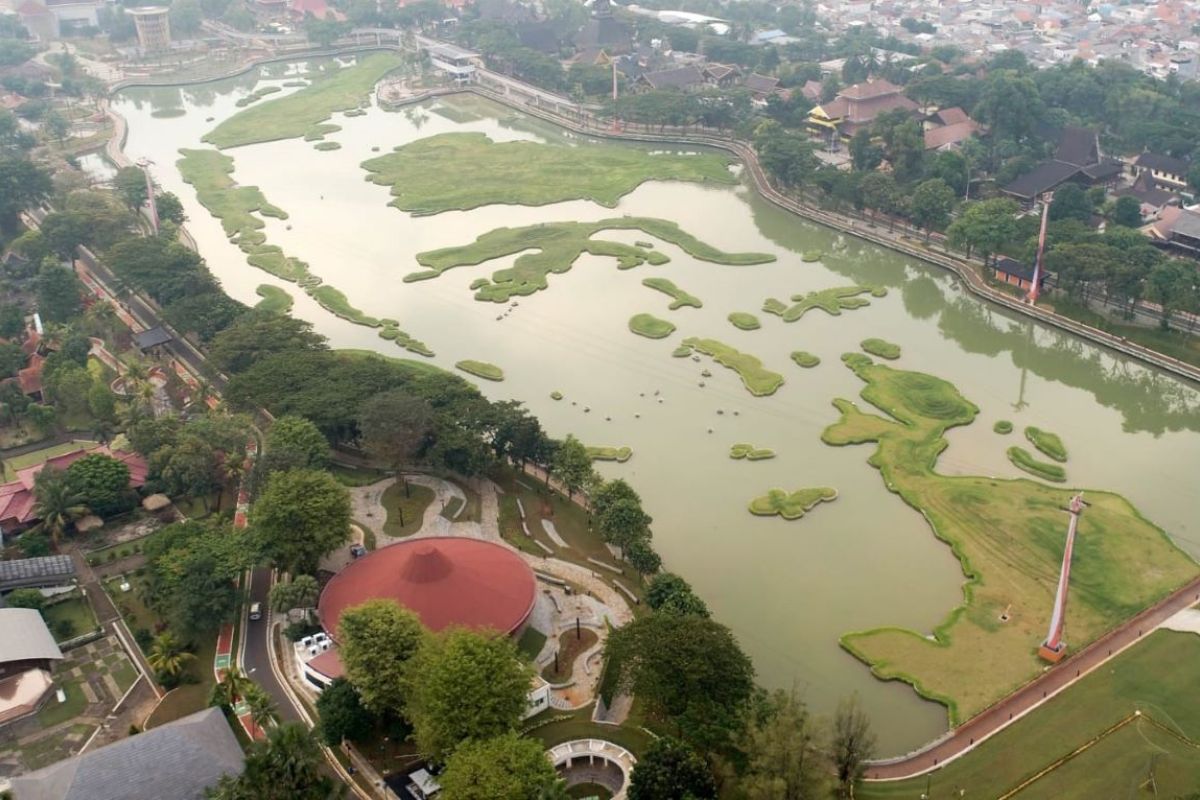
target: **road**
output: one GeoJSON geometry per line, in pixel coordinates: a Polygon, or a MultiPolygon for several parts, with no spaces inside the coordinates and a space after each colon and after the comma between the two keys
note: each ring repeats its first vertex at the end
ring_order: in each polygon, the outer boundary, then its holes
{"type": "MultiPolygon", "coordinates": [[[[243,672],[259,684],[277,704],[282,722],[306,722],[294,705],[290,697],[279,682],[273,669],[268,647],[269,633],[269,615],[264,612],[264,618],[255,621],[244,619],[241,658],[243,672]]],[[[260,567],[252,571],[245,604],[247,608],[255,602],[261,603],[264,610],[269,609],[268,597],[270,588],[271,572],[270,568],[260,567]]]]}

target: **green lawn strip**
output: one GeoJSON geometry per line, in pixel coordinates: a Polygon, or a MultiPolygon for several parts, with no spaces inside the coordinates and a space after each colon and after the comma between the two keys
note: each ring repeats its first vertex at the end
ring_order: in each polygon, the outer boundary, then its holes
{"type": "Polygon", "coordinates": [[[820,357],[806,351],[793,351],[790,355],[795,364],[803,368],[812,368],[820,364],[820,357]]]}
{"type": "Polygon", "coordinates": [[[9,458],[3,460],[7,480],[15,480],[17,471],[24,468],[39,465],[50,458],[79,450],[81,448],[96,444],[95,442],[80,439],[56,445],[9,458]]]}
{"type": "Polygon", "coordinates": [[[460,370],[480,378],[492,381],[504,381],[504,374],[501,368],[491,363],[474,360],[463,360],[456,363],[455,367],[460,370]]]}
{"type": "Polygon", "coordinates": [[[718,363],[737,372],[748,390],[755,396],[763,396],[773,394],[785,382],[782,375],[764,368],[760,360],[753,356],[741,352],[730,346],[716,340],[693,337],[684,340],[682,345],[696,350],[711,357],[718,363]]]}
{"type": "Polygon", "coordinates": [[[864,340],[860,343],[860,347],[866,352],[884,359],[893,360],[899,358],[901,354],[901,350],[900,346],[879,338],[869,338],[864,340]]]}
{"type": "Polygon", "coordinates": [[[162,535],[161,528],[144,536],[93,550],[87,552],[87,559],[89,564],[95,565],[138,554],[142,552],[147,544],[162,535]]]}
{"type": "Polygon", "coordinates": [[[589,456],[593,461],[614,461],[622,463],[627,461],[632,457],[633,453],[632,449],[627,446],[614,447],[612,446],[588,446],[586,449],[589,456]]]}
{"type": "Polygon", "coordinates": [[[529,625],[523,632],[517,643],[517,647],[520,653],[526,657],[529,661],[533,661],[540,653],[548,636],[529,625]]]}
{"type": "Polygon", "coordinates": [[[661,263],[667,257],[619,242],[591,239],[593,235],[606,230],[641,230],[678,246],[697,259],[728,265],[749,265],[773,261],[775,256],[759,253],[726,253],[702,242],[667,220],[638,217],[622,217],[589,223],[575,222],[547,223],[517,228],[499,228],[483,234],[471,244],[418,253],[417,260],[426,270],[405,275],[404,282],[412,282],[435,278],[447,270],[465,266],[474,266],[490,260],[520,253],[512,267],[495,271],[489,284],[475,282],[475,298],[482,301],[506,302],[513,296],[525,296],[546,288],[549,273],[565,273],[584,252],[617,258],[619,268],[626,269],[638,266],[647,261],[661,263]]]}
{"type": "Polygon", "coordinates": [[[204,141],[223,149],[257,143],[310,136],[336,112],[356,109],[366,103],[373,88],[385,75],[403,64],[403,55],[386,51],[361,56],[354,65],[342,68],[326,76],[317,77],[312,83],[287,96],[256,104],[226,119],[203,137],[204,141]]]}
{"type": "Polygon", "coordinates": [[[382,497],[382,503],[387,515],[384,525],[384,533],[395,538],[406,537],[418,531],[421,527],[425,512],[435,498],[434,490],[410,481],[407,494],[403,484],[397,481],[385,490],[382,497]],[[403,514],[404,524],[400,524],[401,510],[403,514]]]}
{"type": "Polygon", "coordinates": [[[809,310],[820,309],[833,316],[839,316],[842,310],[852,310],[870,305],[870,301],[861,295],[869,293],[876,298],[886,295],[886,289],[882,287],[855,285],[856,286],[838,287],[818,291],[807,294],[798,294],[791,297],[793,305],[789,306],[776,298],[769,298],[764,301],[762,311],[777,315],[787,322],[799,321],[809,310]]]}
{"type": "MultiPolygon", "coordinates": [[[[966,576],[963,601],[929,635],[892,626],[843,635],[841,645],[871,667],[877,678],[909,682],[921,695],[947,705],[951,724],[959,724],[1042,672],[1044,665],[1035,655],[1052,605],[1063,550],[1067,520],[1064,508],[1075,491],[1026,480],[1005,480],[976,476],[945,476],[934,472],[937,458],[947,445],[945,430],[973,422],[979,412],[952,384],[931,375],[895,369],[851,352],[842,359],[866,385],[860,396],[888,417],[865,413],[847,399],[834,400],[842,418],[823,432],[822,440],[831,445],[877,443],[867,462],[879,469],[886,486],[927,519],[935,535],[950,545],[966,576]]],[[[1119,495],[1088,489],[1089,508],[1081,518],[1072,574],[1070,609],[1070,648],[1077,650],[1197,575],[1197,564],[1119,495]]]]}
{"type": "Polygon", "coordinates": [[[347,466],[335,463],[329,467],[329,471],[342,485],[350,487],[364,487],[378,482],[391,474],[381,470],[347,466]]]}
{"type": "Polygon", "coordinates": [[[215,634],[198,644],[194,659],[190,660],[185,668],[188,682],[169,692],[147,721],[146,728],[152,728],[183,717],[208,707],[213,684],[215,680],[213,674],[213,664],[216,651],[217,638],[215,634]]]}
{"type": "Polygon", "coordinates": [[[1040,461],[1025,449],[1018,446],[1012,446],[1006,452],[1009,460],[1020,469],[1042,479],[1054,482],[1066,482],[1066,473],[1064,469],[1056,464],[1040,461]]]}
{"type": "Polygon", "coordinates": [[[728,315],[729,322],[739,329],[749,331],[760,329],[761,325],[759,320],[755,315],[744,312],[733,312],[728,315]]]}
{"type": "Polygon", "coordinates": [[[528,721],[523,730],[525,735],[541,740],[547,749],[567,741],[594,739],[606,740],[625,748],[637,756],[645,752],[654,739],[649,733],[629,725],[616,726],[593,723],[590,718],[593,706],[589,706],[574,712],[566,713],[550,709],[528,721]]]}
{"type": "Polygon", "coordinates": [[[1068,460],[1068,453],[1060,438],[1056,434],[1028,425],[1024,430],[1025,437],[1035,448],[1048,457],[1057,462],[1064,463],[1068,460]]]}
{"type": "Polygon", "coordinates": [[[289,313],[293,305],[293,297],[285,290],[271,284],[260,284],[256,289],[256,294],[262,298],[255,307],[259,309],[281,314],[289,313]]]}
{"type": "Polygon", "coordinates": [[[42,615],[59,643],[92,631],[98,627],[96,618],[87,599],[76,596],[45,606],[42,610],[42,615]]]}
{"type": "Polygon", "coordinates": [[[49,728],[68,721],[82,714],[87,708],[87,700],[78,681],[64,678],[56,680],[56,687],[62,689],[66,696],[66,700],[61,704],[53,694],[36,714],[39,724],[44,728],[49,728]]]}
{"type": "MultiPolygon", "coordinates": [[[[856,795],[864,800],[887,800],[919,797],[929,785],[930,797],[953,797],[963,788],[966,797],[998,797],[1100,735],[1137,709],[1194,741],[1200,741],[1200,700],[1194,690],[1195,676],[1200,668],[1200,638],[1194,634],[1161,630],[1148,634],[1145,639],[977,747],[929,775],[902,781],[868,782],[856,787],[856,795]]],[[[1200,762],[1195,751],[1146,723],[1132,723],[1031,784],[1016,798],[1093,798],[1136,795],[1125,790],[1145,781],[1152,755],[1160,746],[1164,752],[1156,762],[1160,797],[1179,797],[1200,784],[1200,762]],[[1176,788],[1177,770],[1187,778],[1184,787],[1176,788]],[[1168,788],[1160,782],[1168,775],[1173,777],[1168,788]],[[1137,734],[1149,734],[1149,742],[1137,734]]]]}
{"type": "Polygon", "coordinates": [[[539,206],[571,200],[590,200],[612,209],[622,197],[649,180],[670,180],[726,184],[737,183],[729,168],[729,157],[711,152],[690,155],[654,154],[637,148],[586,144],[567,146],[526,141],[494,142],[482,132],[441,133],[399,146],[393,152],[362,162],[372,182],[392,188],[393,206],[414,214],[434,214],[451,210],[468,210],[491,204],[539,206]]]}
{"type": "Polygon", "coordinates": [[[993,429],[994,432],[1001,435],[1009,435],[1013,430],[1013,425],[1011,421],[1007,420],[999,420],[994,424],[993,429]]]}
{"type": "Polygon", "coordinates": [[[648,313],[639,313],[630,318],[628,325],[630,330],[634,333],[652,339],[659,339],[667,337],[676,330],[676,326],[669,321],[658,318],[648,313]]]}
{"type": "Polygon", "coordinates": [[[774,450],[767,448],[756,448],[752,444],[744,443],[737,443],[731,446],[729,457],[736,460],[743,459],[751,461],[764,460],[774,458],[776,454],[774,450]]]}
{"type": "Polygon", "coordinates": [[[701,308],[703,304],[701,300],[678,287],[675,283],[668,279],[659,277],[645,278],[641,283],[646,287],[651,288],[669,295],[672,299],[668,310],[675,310],[682,307],[688,307],[701,308]]]}
{"type": "MultiPolygon", "coordinates": [[[[77,723],[19,746],[19,751],[21,759],[28,770],[37,770],[70,757],[92,734],[98,726],[86,723],[77,723]]],[[[49,702],[57,702],[53,697],[49,702]]]]}
{"type": "Polygon", "coordinates": [[[789,493],[781,489],[771,489],[766,494],[752,500],[749,505],[749,512],[759,516],[781,516],[787,520],[795,520],[801,518],[821,502],[831,502],[839,496],[835,489],[827,487],[805,487],[789,493]]]}
{"type": "Polygon", "coordinates": [[[1200,366],[1200,336],[1186,331],[1173,329],[1164,331],[1159,326],[1149,327],[1133,324],[1122,324],[1066,298],[1056,295],[1053,305],[1054,311],[1147,348],[1196,366],[1200,366]]]}
{"type": "Polygon", "coordinates": [[[516,497],[510,494],[506,494],[499,497],[499,513],[498,518],[500,533],[504,540],[521,551],[540,557],[545,556],[545,551],[538,547],[530,536],[526,536],[516,497]]]}
{"type": "Polygon", "coordinates": [[[243,108],[256,102],[271,94],[281,91],[282,87],[274,85],[266,85],[255,90],[250,94],[236,101],[235,106],[239,108],[243,108]]]}
{"type": "Polygon", "coordinates": [[[214,150],[180,149],[182,158],[176,162],[183,180],[195,188],[199,202],[215,217],[219,219],[227,236],[246,254],[248,263],[281,279],[297,284],[326,310],[352,323],[382,329],[379,335],[412,352],[428,356],[433,354],[423,343],[412,338],[391,321],[379,320],[352,306],[344,294],[333,286],[323,285],[319,277],[312,274],[305,262],[285,254],[278,246],[267,244],[262,216],[287,219],[287,213],[268,202],[258,187],[238,185],[233,179],[234,161],[230,155],[214,150]]]}

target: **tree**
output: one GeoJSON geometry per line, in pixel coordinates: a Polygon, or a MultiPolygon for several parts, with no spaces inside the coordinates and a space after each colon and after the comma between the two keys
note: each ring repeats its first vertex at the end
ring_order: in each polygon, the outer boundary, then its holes
{"type": "Polygon", "coordinates": [[[49,173],[22,156],[0,154],[0,227],[12,229],[17,215],[20,211],[41,201],[51,192],[52,188],[49,173]]]}
{"type": "Polygon", "coordinates": [[[333,781],[320,772],[324,759],[319,746],[311,731],[303,723],[287,723],[270,729],[266,742],[257,742],[252,745],[247,756],[244,773],[238,780],[246,794],[233,796],[240,797],[246,796],[262,800],[325,800],[333,788],[333,781]]]}
{"type": "Polygon", "coordinates": [[[285,613],[298,608],[307,610],[315,606],[319,593],[319,587],[316,579],[309,575],[297,575],[289,583],[276,583],[271,589],[269,595],[269,602],[271,609],[279,613],[285,613]]]}
{"type": "Polygon", "coordinates": [[[56,550],[62,537],[75,521],[88,513],[83,497],[73,489],[64,472],[48,467],[39,472],[35,480],[34,489],[35,499],[34,512],[40,520],[39,527],[48,533],[56,550]]]}
{"type": "Polygon", "coordinates": [[[1075,219],[1085,223],[1090,219],[1093,209],[1092,205],[1082,187],[1074,183],[1065,183],[1054,191],[1053,198],[1049,211],[1049,219],[1053,221],[1068,219],[1075,219]]]}
{"type": "Polygon", "coordinates": [[[359,417],[359,427],[364,445],[373,456],[387,463],[398,478],[405,464],[414,462],[430,443],[435,421],[433,409],[427,400],[413,395],[404,390],[397,389],[376,394],[363,404],[359,417]]]}
{"type": "Polygon", "coordinates": [[[5,597],[6,603],[9,607],[31,609],[40,611],[45,605],[45,598],[38,589],[15,589],[5,597]]]}
{"type": "Polygon", "coordinates": [[[224,672],[220,680],[213,686],[210,696],[210,705],[216,705],[232,710],[247,691],[249,686],[253,685],[253,681],[245,675],[235,666],[230,666],[224,672]]]}
{"type": "Polygon", "coordinates": [[[871,759],[875,752],[876,737],[871,730],[869,719],[861,708],[858,696],[855,694],[840,701],[834,718],[830,757],[834,765],[839,786],[839,796],[853,797],[853,788],[862,778],[865,771],[865,762],[871,759]]]}
{"type": "Polygon", "coordinates": [[[673,573],[664,572],[656,575],[651,579],[647,589],[647,603],[653,609],[662,613],[691,614],[707,617],[709,612],[703,600],[698,597],[685,579],[673,573]]]}
{"type": "Polygon", "coordinates": [[[168,622],[170,628],[183,638],[192,640],[217,631],[221,625],[233,619],[239,600],[235,578],[258,558],[246,532],[231,532],[227,524],[187,521],[165,527],[144,548],[146,559],[146,603],[168,622]]]}
{"type": "Polygon", "coordinates": [[[329,473],[303,469],[277,473],[271,476],[265,489],[251,510],[250,523],[262,539],[263,553],[276,564],[293,572],[314,573],[320,558],[346,541],[349,534],[350,502],[347,490],[329,473]]]}
{"type": "Polygon", "coordinates": [[[283,451],[293,457],[292,462],[298,467],[317,469],[322,469],[327,465],[329,457],[329,448],[327,440],[317,427],[304,418],[292,415],[284,415],[273,422],[266,436],[266,451],[283,451]]]}
{"type": "Polygon", "coordinates": [[[945,227],[956,199],[952,189],[943,181],[937,178],[921,182],[912,193],[910,204],[910,215],[914,224],[925,231],[925,240],[928,241],[931,231],[935,228],[945,227]]]}
{"type": "Polygon", "coordinates": [[[603,512],[597,515],[597,526],[605,541],[624,550],[632,545],[635,541],[648,539],[650,535],[649,526],[653,519],[643,511],[639,502],[631,499],[620,499],[606,506],[603,512]]]}
{"type": "Polygon", "coordinates": [[[233,375],[249,369],[251,365],[270,355],[289,352],[327,350],[325,337],[313,332],[311,323],[284,315],[274,314],[259,310],[252,310],[240,316],[232,325],[213,337],[208,354],[209,359],[220,371],[233,375]]]}
{"type": "Polygon", "coordinates": [[[445,768],[439,779],[444,800],[494,800],[499,797],[508,800],[540,800],[545,790],[560,781],[554,768],[546,756],[540,740],[522,736],[512,731],[486,739],[467,740],[447,758],[445,768]]]}
{"type": "MultiPolygon", "coordinates": [[[[148,196],[145,172],[140,167],[134,166],[120,168],[112,180],[115,192],[128,207],[136,211],[146,204],[148,196]]],[[[174,14],[174,7],[183,2],[193,2],[193,0],[179,0],[171,6],[174,14]]]]}
{"type": "Polygon", "coordinates": [[[160,683],[175,685],[186,665],[196,657],[186,650],[183,643],[169,630],[161,633],[154,638],[146,657],[149,664],[155,671],[160,683]]]}
{"type": "Polygon", "coordinates": [[[1200,159],[1191,165],[1187,176],[1188,184],[1194,194],[1200,195],[1200,159]]]}
{"type": "Polygon", "coordinates": [[[595,476],[591,458],[584,445],[572,435],[568,435],[556,451],[550,471],[566,488],[570,497],[587,485],[595,476]]]}
{"type": "Polygon", "coordinates": [[[22,307],[14,303],[2,303],[0,307],[0,337],[11,339],[19,337],[25,329],[25,314],[22,307]]]}
{"type": "Polygon", "coordinates": [[[718,797],[712,773],[702,757],[686,743],[669,737],[663,737],[654,741],[643,754],[633,769],[628,792],[629,800],[679,800],[684,797],[699,800],[718,797]]]}
{"type": "Polygon", "coordinates": [[[827,796],[826,779],[828,767],[819,730],[800,695],[794,689],[789,692],[778,690],[771,696],[765,716],[750,727],[744,745],[748,768],[738,785],[747,800],[798,800],[827,796]]]}
{"type": "Polygon", "coordinates": [[[678,735],[706,751],[723,746],[740,723],[740,713],[753,692],[753,667],[728,628],[705,617],[694,615],[652,614],[641,618],[611,633],[605,651],[609,665],[619,665],[618,686],[635,694],[653,715],[674,725],[678,735]]]}
{"type": "Polygon", "coordinates": [[[127,465],[116,459],[100,453],[92,453],[72,463],[66,470],[67,481],[71,488],[93,512],[101,516],[106,516],[126,510],[133,505],[129,486],[130,474],[127,465]]]}
{"type": "Polygon", "coordinates": [[[169,23],[172,31],[188,36],[199,32],[203,18],[201,6],[198,0],[175,0],[171,4],[169,10],[169,23]]]}
{"type": "Polygon", "coordinates": [[[148,460],[149,472],[152,478],[156,478],[168,495],[201,497],[207,507],[208,497],[221,486],[218,469],[219,452],[209,443],[199,436],[180,436],[174,444],[163,446],[153,452],[148,460]]]}
{"type": "Polygon", "coordinates": [[[1007,198],[994,198],[988,200],[966,203],[957,219],[947,229],[948,240],[951,244],[966,251],[968,256],[976,250],[985,262],[1016,238],[1018,230],[1017,214],[1019,209],[1015,201],[1007,198]]]}
{"type": "Polygon", "coordinates": [[[343,611],[338,623],[339,654],[349,680],[358,692],[364,707],[376,714],[399,713],[404,705],[406,693],[406,676],[409,663],[421,648],[426,633],[418,618],[389,599],[375,599],[343,611]]]}
{"type": "Polygon", "coordinates": [[[875,170],[883,161],[883,151],[874,144],[870,130],[865,128],[857,131],[851,139],[849,149],[852,159],[852,166],[855,170],[865,172],[875,170]]]}
{"type": "Polygon", "coordinates": [[[877,213],[881,211],[888,214],[892,213],[896,205],[897,191],[895,180],[890,174],[878,172],[873,172],[863,177],[859,187],[864,205],[877,213]]]}
{"type": "Polygon", "coordinates": [[[640,537],[629,543],[624,549],[624,556],[639,574],[643,576],[657,572],[662,564],[661,558],[653,548],[647,537],[640,537]]]}
{"type": "Polygon", "coordinates": [[[1137,199],[1131,196],[1123,196],[1118,198],[1113,208],[1112,220],[1114,224],[1132,228],[1140,227],[1142,223],[1141,205],[1137,199]]]}
{"type": "Polygon", "coordinates": [[[251,735],[256,738],[258,732],[264,730],[279,721],[279,713],[277,705],[274,701],[259,684],[251,682],[242,697],[247,706],[253,729],[251,735]]]}
{"type": "Polygon", "coordinates": [[[83,286],[73,271],[48,259],[40,268],[36,281],[36,290],[39,312],[43,321],[63,323],[68,322],[79,314],[82,308],[83,286]]]}
{"type": "Polygon", "coordinates": [[[1163,330],[1168,329],[1171,315],[1177,310],[1194,304],[1196,293],[1196,268],[1178,259],[1167,259],[1154,266],[1150,271],[1146,280],[1146,291],[1148,298],[1162,306],[1162,315],[1159,323],[1163,330]]]}
{"type": "Polygon", "coordinates": [[[330,47],[336,40],[344,34],[348,26],[331,18],[319,19],[308,12],[304,21],[304,32],[310,42],[324,48],[330,47]]]}
{"type": "Polygon", "coordinates": [[[462,629],[451,629],[434,638],[427,640],[412,661],[409,676],[410,689],[406,700],[405,715],[413,725],[413,737],[421,753],[438,762],[445,761],[465,740],[490,738],[514,730],[525,712],[531,673],[519,657],[510,638],[462,629]]]}
{"type": "Polygon", "coordinates": [[[178,225],[186,221],[187,218],[180,200],[174,193],[168,192],[164,192],[156,196],[156,208],[160,221],[169,221],[178,225]]]}
{"type": "Polygon", "coordinates": [[[345,740],[354,741],[367,736],[375,726],[377,718],[362,705],[359,693],[346,678],[337,678],[319,695],[316,704],[319,717],[318,732],[325,744],[332,747],[339,745],[345,740]]]}
{"type": "MultiPolygon", "coordinates": [[[[95,382],[87,391],[87,406],[92,415],[97,421],[111,424],[116,419],[116,399],[109,387],[102,382],[95,382]]],[[[107,442],[107,438],[102,441],[107,442]]]]}
{"type": "Polygon", "coordinates": [[[26,356],[20,345],[13,342],[0,342],[0,375],[7,377],[15,375],[17,371],[25,366],[26,356]]]}

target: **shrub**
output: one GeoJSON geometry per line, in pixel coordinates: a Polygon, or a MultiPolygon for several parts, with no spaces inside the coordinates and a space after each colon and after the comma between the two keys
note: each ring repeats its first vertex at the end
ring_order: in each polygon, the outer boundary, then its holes
{"type": "Polygon", "coordinates": [[[73,621],[69,619],[60,619],[54,623],[53,628],[56,638],[60,639],[68,639],[75,635],[76,631],[76,627],[73,621]]]}

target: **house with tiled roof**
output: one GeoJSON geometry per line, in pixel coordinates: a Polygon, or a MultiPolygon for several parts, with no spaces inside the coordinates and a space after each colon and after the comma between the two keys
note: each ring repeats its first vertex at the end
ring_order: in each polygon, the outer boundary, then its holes
{"type": "Polygon", "coordinates": [[[129,471],[129,488],[134,489],[139,488],[145,484],[148,472],[148,465],[144,458],[136,453],[112,449],[106,445],[81,442],[79,448],[53,457],[39,464],[17,470],[15,480],[0,485],[0,528],[7,533],[26,528],[37,522],[35,487],[37,476],[47,467],[57,470],[66,470],[70,465],[88,455],[97,454],[108,456],[125,464],[129,471]]]}
{"type": "Polygon", "coordinates": [[[1142,176],[1147,176],[1156,184],[1165,188],[1185,191],[1188,187],[1188,174],[1191,166],[1188,161],[1166,155],[1149,152],[1143,152],[1133,161],[1132,170],[1135,175],[1142,176]]]}
{"type": "Polygon", "coordinates": [[[874,79],[842,89],[833,101],[816,106],[809,112],[808,123],[813,130],[827,134],[834,132],[845,139],[851,137],[859,130],[869,129],[877,117],[884,112],[896,110],[916,111],[918,105],[902,93],[901,88],[884,79],[874,79]]]}

